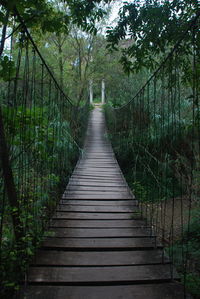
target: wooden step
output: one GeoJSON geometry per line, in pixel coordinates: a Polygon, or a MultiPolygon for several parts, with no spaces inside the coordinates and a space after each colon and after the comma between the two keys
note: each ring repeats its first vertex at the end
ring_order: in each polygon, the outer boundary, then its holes
{"type": "MultiPolygon", "coordinates": [[[[137,228],[145,228],[146,226],[146,222],[142,220],[143,221],[137,220],[109,220],[111,219],[105,220],[71,220],[55,219],[51,221],[50,226],[51,227],[67,227],[65,228],[73,227],[77,227],[84,228],[84,227],[88,228],[92,227],[99,228],[106,228],[104,227],[114,228],[118,227],[120,228],[124,227],[131,228],[139,227],[137,228]]],[[[146,228],[149,229],[149,227],[146,228]]]]}
{"type": "Polygon", "coordinates": [[[35,266],[44,266],[48,265],[61,266],[100,266],[133,265],[158,264],[164,263],[168,263],[170,261],[163,255],[163,251],[159,249],[155,250],[141,251],[118,251],[112,252],[108,251],[82,252],[67,251],[43,250],[39,250],[35,258],[33,259],[32,264],[35,266]]]}
{"type": "Polygon", "coordinates": [[[66,192],[70,191],[71,192],[76,192],[78,191],[82,193],[89,191],[90,193],[91,191],[96,193],[101,192],[113,192],[111,193],[120,192],[126,192],[127,194],[127,186],[124,186],[126,185],[120,187],[116,186],[112,187],[98,186],[87,186],[69,185],[67,190],[66,192]]]}
{"type": "Polygon", "coordinates": [[[137,206],[114,206],[109,205],[103,206],[97,205],[91,206],[93,205],[83,205],[85,206],[79,205],[65,205],[61,203],[57,208],[57,211],[62,212],[84,212],[89,213],[94,212],[103,213],[101,212],[108,213],[131,213],[138,212],[139,210],[137,206]]]}
{"type": "Polygon", "coordinates": [[[55,214],[54,213],[53,219],[77,219],[97,220],[120,220],[127,219],[125,220],[137,219],[141,219],[140,213],[136,214],[137,213],[108,213],[110,212],[104,213],[92,213],[94,212],[89,213],[83,212],[84,213],[72,212],[60,212],[60,211],[55,214]]]}
{"type": "Polygon", "coordinates": [[[101,200],[96,201],[94,200],[90,201],[84,200],[79,200],[73,199],[75,200],[64,200],[60,201],[60,204],[63,205],[71,205],[90,206],[124,206],[133,207],[137,206],[138,202],[138,201],[130,199],[131,200],[121,200],[115,201],[117,200],[111,201],[113,200],[107,201],[101,200]]]}
{"type": "Polygon", "coordinates": [[[127,188],[127,186],[123,181],[113,180],[106,181],[99,179],[94,179],[94,178],[88,181],[87,179],[77,178],[79,179],[73,178],[71,178],[69,182],[69,187],[74,186],[88,186],[105,187],[103,188],[110,187],[123,187],[124,189],[125,185],[127,188]]]}
{"type": "Polygon", "coordinates": [[[138,228],[54,228],[50,230],[50,231],[54,237],[66,237],[70,238],[74,237],[78,238],[82,237],[83,238],[98,238],[109,237],[111,238],[118,237],[122,238],[127,237],[148,237],[151,235],[151,231],[145,228],[146,229],[138,228]]]}
{"type": "Polygon", "coordinates": [[[147,237],[133,238],[129,237],[121,238],[119,237],[113,238],[62,238],[48,237],[44,242],[42,247],[51,249],[60,250],[81,250],[85,251],[86,250],[94,251],[101,250],[111,250],[115,251],[120,250],[140,250],[158,248],[162,248],[162,246],[156,242],[156,237],[147,237]]]}
{"type": "Polygon", "coordinates": [[[51,299],[111,299],[173,299],[184,299],[184,287],[177,282],[164,283],[150,284],[129,285],[101,286],[75,286],[77,287],[69,286],[31,286],[27,289],[22,291],[23,298],[34,299],[42,299],[46,298],[51,299]]]}
{"type": "Polygon", "coordinates": [[[111,266],[101,267],[47,267],[43,266],[39,267],[35,266],[30,268],[29,274],[27,279],[29,283],[40,284],[46,284],[77,285],[119,285],[128,284],[143,283],[147,282],[150,283],[169,282],[173,279],[178,279],[177,275],[175,272],[172,277],[171,269],[171,265],[165,264],[160,265],[155,264],[155,265],[116,266],[112,267],[111,266]]]}

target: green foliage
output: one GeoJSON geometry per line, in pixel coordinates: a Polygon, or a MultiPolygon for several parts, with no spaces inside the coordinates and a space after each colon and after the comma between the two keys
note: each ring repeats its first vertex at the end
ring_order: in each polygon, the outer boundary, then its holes
{"type": "Polygon", "coordinates": [[[2,58],[1,56],[0,63],[0,79],[5,80],[3,81],[8,81],[13,79],[15,74],[15,72],[16,70],[14,61],[11,60],[7,57],[9,56],[3,56],[2,58]]]}
{"type": "Polygon", "coordinates": [[[134,183],[133,181],[132,188],[133,192],[136,197],[136,199],[142,202],[146,202],[147,200],[147,192],[144,186],[142,186],[140,182],[136,181],[134,183]]]}
{"type": "MultiPolygon", "coordinates": [[[[101,1],[97,0],[88,2],[80,0],[76,1],[67,0],[63,2],[58,3],[57,1],[37,0],[32,0],[28,1],[24,0],[14,0],[10,1],[0,1],[3,8],[1,12],[0,21],[4,22],[5,11],[9,10],[12,15],[16,16],[16,9],[25,21],[26,25],[34,30],[39,31],[39,27],[43,32],[63,32],[68,33],[70,24],[75,24],[82,29],[91,33],[96,33],[96,22],[103,18],[105,14],[105,11],[102,6],[99,5],[101,1]]],[[[105,4],[110,2],[110,0],[103,0],[105,4]]]]}
{"type": "Polygon", "coordinates": [[[189,273],[187,273],[185,278],[186,288],[187,288],[189,293],[191,293],[194,297],[195,298],[199,298],[200,294],[200,279],[199,274],[189,273]]]}
{"type": "MultiPolygon", "coordinates": [[[[72,129],[67,120],[60,121],[62,118],[58,109],[56,115],[52,115],[47,106],[35,106],[30,108],[22,106],[13,107],[3,106],[2,110],[3,114],[6,135],[8,144],[12,145],[10,152],[11,154],[12,170],[19,197],[18,203],[20,208],[15,208],[15,213],[19,214],[20,228],[23,233],[22,237],[16,245],[12,224],[11,213],[11,209],[7,196],[3,201],[3,183],[0,190],[0,210],[4,211],[0,218],[3,228],[1,242],[1,264],[0,268],[1,290],[2,295],[9,292],[18,289],[18,282],[23,279],[23,275],[31,258],[34,254],[36,249],[43,239],[44,231],[47,221],[52,214],[69,176],[71,173],[78,157],[80,149],[72,136],[72,129]]],[[[83,125],[87,114],[85,110],[83,119],[81,112],[77,114],[76,133],[80,135],[81,133],[78,121],[83,125]]],[[[54,110],[58,104],[54,103],[54,110]]]]}
{"type": "MultiPolygon", "coordinates": [[[[121,50],[121,62],[124,68],[127,73],[133,72],[137,72],[142,68],[153,69],[157,67],[160,61],[161,57],[165,56],[170,50],[184,34],[189,23],[199,11],[200,5],[198,1],[189,0],[173,1],[169,1],[165,0],[161,1],[148,1],[148,0],[141,2],[136,0],[129,3],[125,3],[119,14],[120,17],[117,25],[113,28],[111,27],[107,32],[108,48],[115,50],[121,50]],[[129,38],[129,43],[127,42],[127,47],[120,47],[120,41],[129,38]]],[[[189,35],[182,46],[181,44],[182,54],[180,57],[179,65],[185,69],[187,58],[191,51],[191,41],[189,35]]]]}
{"type": "MultiPolygon", "coordinates": [[[[11,168],[17,193],[18,203],[17,207],[12,208],[1,176],[0,181],[0,221],[1,225],[0,240],[0,297],[11,298],[14,291],[18,290],[19,284],[24,278],[27,266],[44,237],[48,237],[51,235],[46,233],[48,222],[66,185],[80,153],[84,137],[89,109],[82,97],[78,102],[81,105],[73,106],[68,102],[47,70],[43,63],[41,72],[41,60],[29,46],[30,42],[25,34],[15,7],[24,21],[33,36],[34,40],[39,41],[45,49],[48,45],[44,33],[58,38],[60,43],[66,40],[66,35],[73,24],[92,33],[96,32],[96,20],[100,20],[105,14],[104,9],[99,5],[100,1],[69,1],[63,2],[40,0],[34,1],[1,1],[0,23],[7,25],[6,17],[9,10],[8,29],[1,47],[3,51],[4,41],[10,41],[9,35],[12,36],[13,43],[6,42],[4,51],[0,61],[1,93],[1,101],[6,140],[8,147],[11,168]],[[14,234],[12,214],[17,215],[19,221],[18,228],[20,236],[14,234]],[[41,42],[41,36],[46,43],[41,42]]],[[[76,52],[71,61],[67,60],[68,67],[67,72],[76,58],[76,52]]],[[[87,44],[82,37],[82,48],[87,50],[87,44]]],[[[57,46],[59,59],[62,54],[57,46]]],[[[64,45],[69,48],[69,42],[64,45]]],[[[51,52],[55,53],[55,47],[51,52]]],[[[66,47],[62,47],[63,53],[66,47]]],[[[59,61],[61,65],[64,59],[59,61]]]]}
{"type": "MultiPolygon", "coordinates": [[[[182,42],[177,46],[165,60],[165,61],[128,103],[116,108],[116,103],[111,102],[105,105],[106,115],[109,133],[119,163],[131,188],[133,188],[138,200],[144,205],[147,221],[154,225],[160,237],[170,245],[168,252],[173,261],[184,277],[185,283],[191,293],[199,296],[199,281],[200,235],[199,235],[199,104],[197,95],[199,94],[199,58],[196,52],[190,52],[192,46],[199,51],[198,37],[194,40],[194,33],[199,23],[193,24],[183,38],[182,42]],[[198,206],[196,214],[188,215],[192,208],[198,206]],[[183,227],[183,223],[186,223],[185,228],[183,227]]],[[[161,16],[164,5],[178,5],[177,1],[171,2],[163,1],[161,5],[157,1],[148,1],[147,6],[135,3],[126,3],[121,11],[120,20],[116,31],[113,30],[111,34],[111,46],[115,47],[121,38],[125,37],[129,28],[131,32],[135,31],[134,39],[131,46],[122,50],[125,58],[124,63],[128,71],[138,70],[146,66],[154,69],[162,53],[169,51],[176,42],[175,35],[179,34],[185,30],[189,23],[186,20],[180,25],[178,20],[176,25],[179,27],[175,31],[173,25],[171,29],[167,26],[175,20],[187,15],[189,21],[193,16],[185,12],[187,8],[184,4],[183,11],[180,8],[180,14],[172,10],[173,17],[169,20],[161,18],[161,22],[166,22],[165,31],[156,23],[160,12],[161,16]],[[173,28],[171,40],[165,36],[173,28]],[[151,14],[142,16],[145,11],[151,14]],[[151,61],[154,54],[155,60],[151,61]],[[148,59],[153,65],[148,64],[148,59]],[[145,31],[148,28],[149,32],[145,31]]],[[[194,11],[195,4],[190,7],[194,11]]]]}
{"type": "Polygon", "coordinates": [[[173,257],[174,262],[177,268],[180,273],[183,283],[185,283],[188,292],[194,296],[194,298],[199,298],[200,294],[200,253],[200,225],[199,221],[200,213],[200,209],[196,207],[193,211],[191,215],[190,225],[185,227],[183,233],[183,238],[177,242],[167,249],[168,254],[173,257]]]}
{"type": "MultiPolygon", "coordinates": [[[[194,122],[191,126],[191,104],[187,104],[183,100],[181,108],[184,110],[184,119],[175,124],[170,123],[171,117],[166,119],[166,123],[162,123],[162,128],[160,132],[160,121],[156,122],[152,121],[151,117],[146,117],[141,116],[141,109],[138,118],[137,105],[130,106],[119,109],[113,110],[109,104],[105,105],[106,116],[109,129],[109,133],[115,153],[131,189],[139,202],[146,204],[147,208],[153,211],[157,203],[161,206],[163,202],[170,201],[173,197],[175,201],[184,196],[188,199],[187,210],[189,205],[189,197],[199,205],[199,159],[198,134],[195,128],[198,125],[194,122]],[[175,134],[174,126],[179,129],[175,134]]],[[[191,212],[191,220],[189,225],[185,225],[183,233],[178,239],[167,251],[175,264],[177,269],[181,275],[183,284],[184,281],[188,292],[199,298],[200,292],[199,276],[200,274],[200,267],[199,263],[200,259],[200,212],[199,208],[191,212]]],[[[171,215],[166,214],[166,219],[171,217],[171,215]]],[[[179,210],[183,209],[180,205],[179,210]]],[[[188,210],[184,212],[188,214],[188,210]]],[[[176,223],[176,219],[172,220],[176,223]]],[[[177,229],[175,225],[174,231],[177,229]]]]}

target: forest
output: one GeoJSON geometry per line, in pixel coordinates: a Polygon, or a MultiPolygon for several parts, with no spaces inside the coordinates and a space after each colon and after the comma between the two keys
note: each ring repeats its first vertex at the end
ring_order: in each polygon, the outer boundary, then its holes
{"type": "Polygon", "coordinates": [[[116,1],[110,0],[29,0],[1,0],[0,5],[1,38],[0,47],[0,163],[1,169],[0,182],[0,298],[16,298],[21,282],[25,278],[29,263],[43,240],[49,234],[48,229],[51,217],[82,151],[89,112],[94,108],[89,102],[89,82],[93,82],[94,103],[101,102],[101,81],[105,80],[106,92],[106,102],[103,107],[106,117],[109,137],[118,161],[130,187],[139,201],[141,213],[148,223],[157,233],[165,246],[165,250],[175,265],[187,290],[195,299],[200,298],[200,170],[200,123],[199,106],[200,84],[200,6],[199,0],[143,0],[116,1]],[[114,4],[120,8],[117,18],[111,22],[114,4]]]}

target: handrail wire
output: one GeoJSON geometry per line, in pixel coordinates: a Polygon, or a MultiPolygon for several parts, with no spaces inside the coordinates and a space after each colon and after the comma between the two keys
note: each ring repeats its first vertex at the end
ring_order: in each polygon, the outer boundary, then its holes
{"type": "Polygon", "coordinates": [[[18,8],[15,8],[15,12],[25,31],[35,50],[42,61],[42,62],[46,68],[48,72],[52,78],[55,84],[58,88],[60,92],[64,95],[68,102],[73,106],[75,105],[73,103],[69,96],[67,96],[61,88],[54,76],[52,72],[47,64],[39,50],[34,41],[23,19],[19,13],[17,9],[18,8]]]}

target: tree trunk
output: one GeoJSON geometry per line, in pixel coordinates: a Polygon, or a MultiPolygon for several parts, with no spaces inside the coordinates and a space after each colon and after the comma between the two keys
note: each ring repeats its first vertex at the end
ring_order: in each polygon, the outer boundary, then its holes
{"type": "Polygon", "coordinates": [[[61,42],[61,38],[59,34],[58,39],[58,44],[59,60],[59,65],[60,81],[60,86],[62,90],[63,88],[63,82],[64,80],[63,75],[64,71],[63,64],[63,59],[62,54],[63,54],[61,42]]]}
{"type": "MultiPolygon", "coordinates": [[[[11,209],[11,214],[13,223],[13,227],[15,236],[17,242],[19,242],[21,238],[21,223],[19,215],[19,203],[16,190],[12,171],[9,158],[9,153],[6,141],[5,133],[4,128],[3,118],[1,106],[0,107],[0,158],[5,186],[7,194],[11,209]]],[[[5,20],[2,31],[2,36],[0,46],[0,56],[2,56],[4,48],[6,36],[7,26],[9,18],[9,9],[6,13],[5,20]]]]}
{"type": "Polygon", "coordinates": [[[0,55],[1,57],[4,49],[6,34],[8,21],[9,19],[9,10],[7,10],[5,18],[5,20],[2,30],[2,36],[0,46],[0,55]]]}
{"type": "Polygon", "coordinates": [[[15,187],[13,175],[10,163],[9,157],[9,153],[8,148],[6,142],[5,133],[4,129],[2,111],[0,106],[0,157],[3,173],[4,180],[9,202],[11,207],[11,214],[13,223],[13,227],[17,243],[21,238],[21,222],[19,216],[19,203],[17,195],[17,192],[15,187]]]}

